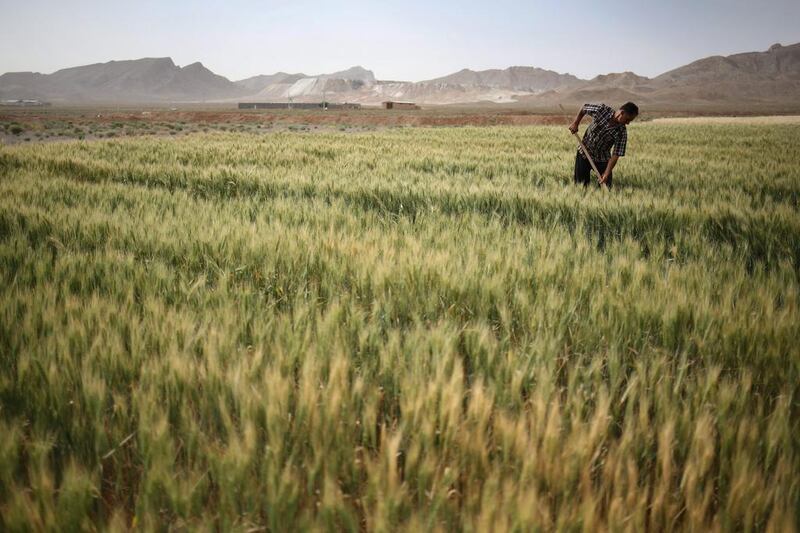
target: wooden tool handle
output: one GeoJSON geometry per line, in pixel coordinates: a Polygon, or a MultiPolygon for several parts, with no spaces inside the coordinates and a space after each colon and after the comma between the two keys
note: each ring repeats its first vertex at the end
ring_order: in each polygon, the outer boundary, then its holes
{"type": "MultiPolygon", "coordinates": [[[[598,179],[602,179],[602,173],[599,171],[592,158],[582,141],[578,133],[572,133],[576,138],[581,149],[588,160],[592,168],[596,172],[598,179]]],[[[601,186],[605,187],[605,184],[601,182],[601,186]]]]}

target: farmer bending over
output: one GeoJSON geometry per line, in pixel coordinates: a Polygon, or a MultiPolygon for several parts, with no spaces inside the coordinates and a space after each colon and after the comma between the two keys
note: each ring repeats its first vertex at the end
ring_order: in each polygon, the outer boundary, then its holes
{"type": "MultiPolygon", "coordinates": [[[[587,114],[593,117],[593,121],[587,129],[583,138],[583,143],[602,175],[599,178],[599,183],[612,187],[612,171],[620,157],[625,155],[627,140],[627,133],[626,126],[638,116],[639,111],[637,106],[632,102],[627,102],[615,111],[610,107],[604,104],[584,104],[569,129],[573,133],[577,133],[582,119],[587,114]],[[610,154],[613,145],[613,155],[610,154]]],[[[589,185],[591,166],[579,147],[576,157],[574,172],[574,180],[576,184],[581,183],[585,186],[589,185]]]]}

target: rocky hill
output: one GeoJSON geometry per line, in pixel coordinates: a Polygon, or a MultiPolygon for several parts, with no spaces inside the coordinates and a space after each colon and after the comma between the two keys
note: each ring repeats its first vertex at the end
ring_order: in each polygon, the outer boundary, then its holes
{"type": "Polygon", "coordinates": [[[255,94],[270,85],[284,83],[292,84],[300,79],[307,77],[305,74],[290,74],[281,72],[270,75],[260,75],[237,81],[234,83],[246,90],[251,94],[255,94]]]}
{"type": "Polygon", "coordinates": [[[226,78],[214,73],[198,62],[180,68],[169,58],[144,58],[136,60],[114,61],[64,69],[48,75],[36,73],[8,73],[0,76],[0,98],[6,99],[19,98],[23,95],[58,102],[137,102],[170,101],[204,101],[226,98],[248,92],[226,78]]]}
{"type": "Polygon", "coordinates": [[[480,87],[521,91],[535,93],[579,84],[581,80],[571,74],[560,74],[556,72],[533,67],[515,66],[503,70],[495,69],[476,71],[465,69],[450,75],[423,82],[429,84],[461,85],[467,87],[480,87]]]}
{"type": "Polygon", "coordinates": [[[740,83],[754,83],[766,81],[800,81],[800,43],[789,46],[774,45],[765,52],[756,52],[737,54],[729,56],[713,56],[699,60],[667,72],[655,78],[653,82],[658,85],[691,85],[735,82],[740,83]]]}
{"type": "Polygon", "coordinates": [[[781,105],[795,107],[800,100],[800,43],[788,46],[774,45],[766,51],[745,53],[728,56],[712,56],[669,71],[651,79],[629,72],[600,76],[572,87],[563,88],[538,95],[526,95],[519,98],[520,102],[530,105],[577,103],[595,100],[621,103],[626,100],[633,100],[651,106],[685,107],[702,105],[713,106],[781,105]]]}
{"type": "Polygon", "coordinates": [[[353,102],[377,104],[385,100],[411,100],[423,104],[441,104],[487,102],[505,103],[518,102],[522,105],[550,105],[598,100],[613,102],[632,100],[646,104],[680,105],[701,104],[795,103],[800,101],[800,43],[788,46],[774,45],[766,51],[704,58],[650,79],[631,72],[604,74],[589,80],[540,68],[519,66],[479,71],[465,69],[442,77],[420,82],[378,81],[372,71],[359,66],[327,74],[308,75],[281,72],[253,77],[233,82],[212,72],[200,63],[179,67],[169,58],[152,58],[104,63],[64,69],[51,74],[27,72],[9,73],[0,76],[0,99],[39,99],[54,102],[161,102],[310,101],[353,102]]]}

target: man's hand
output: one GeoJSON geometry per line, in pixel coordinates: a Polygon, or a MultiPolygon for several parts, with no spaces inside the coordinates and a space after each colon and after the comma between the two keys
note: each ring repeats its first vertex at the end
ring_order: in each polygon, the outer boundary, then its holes
{"type": "Polygon", "coordinates": [[[604,185],[608,178],[608,173],[606,172],[604,172],[602,176],[599,177],[598,181],[600,185],[604,185]]]}
{"type": "Polygon", "coordinates": [[[574,134],[578,132],[579,128],[579,123],[578,121],[574,121],[569,127],[570,132],[574,134]]]}

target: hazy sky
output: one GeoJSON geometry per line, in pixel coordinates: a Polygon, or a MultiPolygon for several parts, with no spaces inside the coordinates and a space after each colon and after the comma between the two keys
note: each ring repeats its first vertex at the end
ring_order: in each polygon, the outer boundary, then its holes
{"type": "Polygon", "coordinates": [[[317,74],[360,65],[373,70],[379,79],[420,81],[464,69],[504,68],[513,65],[539,66],[588,78],[603,73],[631,70],[650,77],[704,56],[766,49],[775,42],[790,44],[800,41],[800,0],[768,0],[757,2],[738,0],[614,0],[604,1],[497,0],[478,2],[467,0],[426,1],[410,0],[384,2],[309,0],[232,0],[227,2],[142,0],[123,2],[111,0],[0,0],[0,72],[29,70],[47,73],[66,67],[111,60],[170,56],[180,66],[199,61],[215,72],[236,80],[254,75],[284,71],[317,74]]]}

